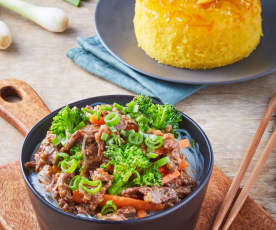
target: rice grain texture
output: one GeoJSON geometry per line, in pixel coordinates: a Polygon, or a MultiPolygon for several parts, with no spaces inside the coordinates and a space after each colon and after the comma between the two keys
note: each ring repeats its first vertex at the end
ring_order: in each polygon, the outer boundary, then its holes
{"type": "Polygon", "coordinates": [[[231,64],[240,60],[250,55],[257,46],[262,35],[262,28],[261,7],[260,0],[136,0],[135,8],[134,27],[138,45],[151,57],[161,63],[183,68],[196,69],[205,69],[219,67],[231,64]]]}

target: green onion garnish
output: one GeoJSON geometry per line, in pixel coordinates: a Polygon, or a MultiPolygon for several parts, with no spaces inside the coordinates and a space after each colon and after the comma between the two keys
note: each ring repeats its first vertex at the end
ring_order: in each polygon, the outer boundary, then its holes
{"type": "Polygon", "coordinates": [[[112,200],[108,200],[103,207],[102,206],[101,213],[102,215],[106,215],[110,213],[113,213],[117,211],[117,207],[112,200]]]}
{"type": "Polygon", "coordinates": [[[63,173],[73,173],[76,169],[78,165],[78,161],[75,159],[73,159],[69,161],[65,160],[64,159],[61,163],[61,169],[63,173]]]}
{"type": "Polygon", "coordinates": [[[139,133],[135,133],[134,131],[134,133],[130,133],[128,137],[128,141],[130,144],[137,145],[141,145],[143,141],[143,135],[139,133]]]}
{"type": "Polygon", "coordinates": [[[151,152],[152,153],[148,153],[147,155],[150,159],[154,159],[158,157],[158,154],[151,152]]]}
{"type": "Polygon", "coordinates": [[[91,181],[85,178],[82,178],[79,184],[79,187],[84,191],[91,194],[94,194],[100,191],[102,187],[102,182],[99,180],[91,181]],[[87,185],[92,187],[94,188],[89,188],[84,185],[87,185]]]}
{"type": "Polygon", "coordinates": [[[104,120],[107,125],[113,127],[111,126],[116,126],[120,121],[121,118],[120,117],[118,113],[114,112],[110,112],[109,114],[104,117],[104,120]]]}
{"type": "Polygon", "coordinates": [[[154,166],[157,168],[161,167],[165,165],[170,162],[170,158],[168,157],[164,157],[160,159],[155,162],[154,161],[154,166]]]}
{"type": "Polygon", "coordinates": [[[107,141],[109,135],[106,133],[102,133],[101,140],[105,142],[106,141],[107,141]]]}
{"type": "Polygon", "coordinates": [[[72,190],[74,191],[78,189],[79,184],[81,180],[81,176],[80,175],[76,175],[78,176],[74,176],[71,180],[70,179],[69,186],[71,189],[72,190]]]}
{"type": "Polygon", "coordinates": [[[147,147],[151,150],[153,150],[161,147],[162,146],[164,141],[162,136],[150,135],[148,135],[145,140],[145,143],[147,147]]]}

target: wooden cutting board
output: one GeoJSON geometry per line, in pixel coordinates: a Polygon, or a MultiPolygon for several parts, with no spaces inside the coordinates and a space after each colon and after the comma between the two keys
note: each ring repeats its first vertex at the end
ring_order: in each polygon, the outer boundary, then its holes
{"type": "MultiPolygon", "coordinates": [[[[0,229],[9,230],[40,230],[38,222],[30,201],[20,170],[19,161],[17,161],[0,167],[0,229]]],[[[5,79],[0,81],[0,90],[1,94],[0,101],[0,115],[9,122],[24,135],[42,118],[50,112],[37,93],[25,82],[14,79],[5,79]],[[16,103],[10,103],[4,99],[7,96],[18,96],[21,100],[16,103]]],[[[223,172],[214,166],[213,172],[202,207],[196,230],[209,230],[218,209],[232,181],[222,173],[223,172]]],[[[250,198],[248,198],[239,214],[230,228],[232,230],[276,230],[276,221],[255,202],[250,198]]],[[[63,228],[58,225],[57,229],[63,228]]]]}
{"type": "MultiPolygon", "coordinates": [[[[0,167],[0,228],[4,230],[39,230],[40,228],[29,198],[20,170],[19,162],[17,161],[0,167]]],[[[231,181],[220,169],[214,167],[213,173],[206,194],[202,207],[196,230],[209,230],[217,210],[230,185],[231,181]]],[[[276,221],[261,207],[252,199],[248,198],[239,214],[230,228],[232,230],[276,230],[276,221]]]]}

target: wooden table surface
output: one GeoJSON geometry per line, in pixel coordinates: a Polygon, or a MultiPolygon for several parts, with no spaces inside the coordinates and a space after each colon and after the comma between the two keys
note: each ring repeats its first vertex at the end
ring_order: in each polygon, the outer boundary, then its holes
{"type": "MultiPolygon", "coordinates": [[[[108,94],[132,94],[127,91],[82,70],[66,57],[66,52],[71,48],[77,46],[76,41],[77,36],[87,37],[96,34],[93,25],[93,15],[97,1],[91,0],[86,2],[79,8],[74,7],[61,0],[28,0],[41,5],[64,8],[70,19],[70,27],[65,33],[57,34],[48,32],[17,15],[4,9],[0,9],[0,19],[8,24],[12,33],[14,42],[8,51],[0,51],[0,79],[9,78],[15,78],[23,80],[30,84],[38,93],[49,107],[51,111],[70,102],[89,97],[108,94]]],[[[203,128],[210,139],[215,154],[215,163],[230,177],[234,176],[254,134],[271,95],[276,92],[276,73],[259,79],[237,84],[214,86],[209,86],[177,104],[177,108],[192,117],[203,128]]],[[[276,218],[276,150],[271,156],[251,193],[252,197],[276,218]]],[[[5,121],[0,118],[0,126],[2,135],[0,135],[0,165],[19,159],[21,148],[24,139],[22,135],[5,121]]],[[[274,115],[264,136],[258,152],[262,150],[270,135],[276,126],[276,120],[274,115]]]]}

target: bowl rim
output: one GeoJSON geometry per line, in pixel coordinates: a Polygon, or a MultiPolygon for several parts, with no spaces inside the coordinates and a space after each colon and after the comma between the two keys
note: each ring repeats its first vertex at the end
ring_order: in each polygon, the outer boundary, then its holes
{"type": "MultiPolygon", "coordinates": [[[[101,220],[94,217],[88,217],[76,215],[69,213],[65,212],[61,209],[55,206],[46,200],[33,186],[30,182],[27,175],[25,174],[23,161],[22,159],[25,152],[23,147],[27,144],[25,143],[30,141],[30,138],[35,130],[39,129],[39,126],[44,123],[49,119],[53,117],[63,106],[52,112],[42,119],[30,130],[25,138],[22,146],[22,150],[20,156],[20,166],[22,175],[27,186],[38,200],[47,207],[60,214],[69,217],[79,220],[88,222],[92,222],[100,224],[135,224],[147,222],[160,218],[176,211],[196,197],[205,187],[208,183],[213,170],[214,160],[213,151],[209,140],[207,136],[198,124],[187,115],[180,111],[182,117],[183,117],[195,126],[203,138],[208,147],[209,163],[207,167],[207,174],[203,174],[203,178],[201,182],[194,191],[181,201],[177,204],[169,208],[151,215],[144,218],[138,219],[136,218],[118,221],[106,220],[101,220]]],[[[116,94],[112,95],[108,95],[93,97],[88,98],[76,101],[68,104],[69,108],[75,106],[79,104],[84,104],[91,100],[99,100],[99,103],[103,98],[118,97],[135,97],[132,95],[123,95],[116,94]]],[[[155,97],[154,100],[158,101],[155,97]]]]}

